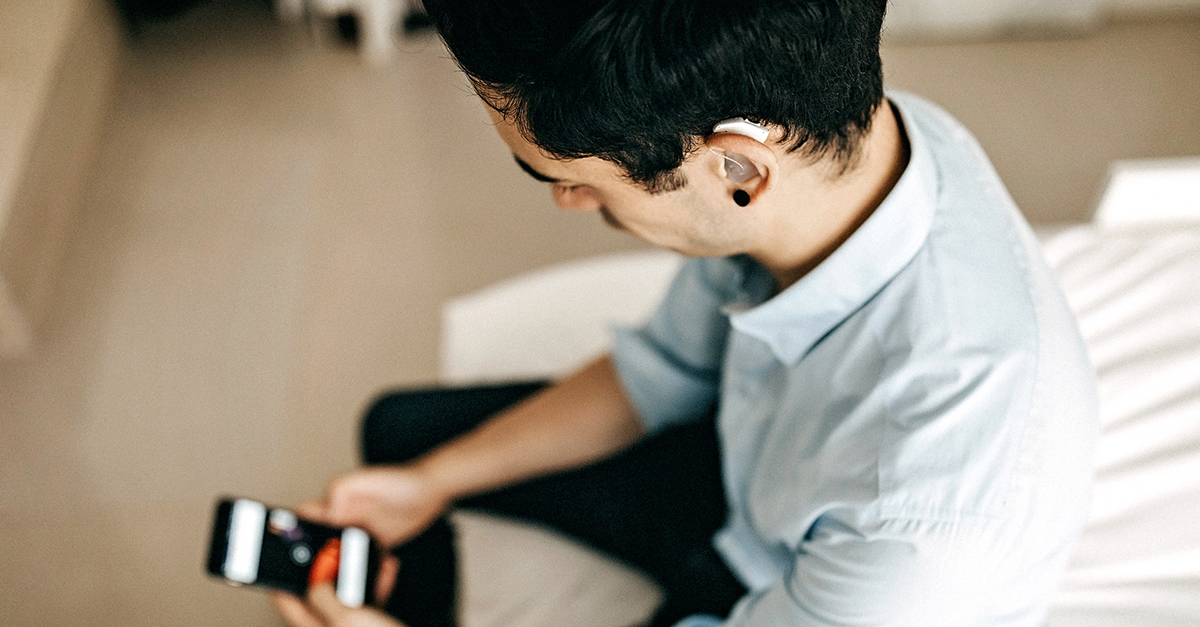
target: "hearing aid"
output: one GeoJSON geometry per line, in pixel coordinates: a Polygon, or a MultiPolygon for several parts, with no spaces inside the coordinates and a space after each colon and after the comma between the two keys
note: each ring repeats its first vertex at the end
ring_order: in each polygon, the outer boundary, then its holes
{"type": "Polygon", "coordinates": [[[729,179],[736,183],[742,183],[751,179],[759,175],[759,172],[753,163],[746,157],[740,154],[727,151],[723,155],[726,174],[729,179]]]}
{"type": "MultiPolygon", "coordinates": [[[[723,154],[717,153],[710,148],[710,150],[724,159],[725,170],[727,178],[734,183],[742,183],[757,177],[760,173],[754,164],[745,156],[727,151],[723,154]]],[[[740,207],[747,207],[751,200],[749,193],[741,189],[733,191],[733,200],[740,207]]]]}
{"type": "Polygon", "coordinates": [[[739,117],[735,117],[718,122],[713,128],[712,133],[732,133],[742,135],[755,140],[761,143],[765,143],[770,134],[770,129],[763,125],[739,117]]]}
{"type": "MultiPolygon", "coordinates": [[[[763,143],[769,136],[770,130],[763,125],[749,121],[743,118],[730,118],[717,123],[713,128],[713,134],[722,133],[732,133],[742,135],[763,143]]],[[[747,157],[737,153],[726,151],[722,154],[713,152],[723,157],[726,174],[729,180],[736,183],[743,183],[760,175],[759,171],[747,157]]],[[[748,206],[751,199],[747,191],[738,189],[733,193],[733,200],[737,205],[743,207],[748,206]]]]}

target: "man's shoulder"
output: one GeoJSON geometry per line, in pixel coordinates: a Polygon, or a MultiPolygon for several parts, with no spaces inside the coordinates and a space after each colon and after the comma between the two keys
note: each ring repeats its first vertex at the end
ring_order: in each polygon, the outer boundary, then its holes
{"type": "MultiPolygon", "coordinates": [[[[915,95],[889,91],[889,97],[899,106],[913,149],[913,161],[919,160],[934,192],[926,197],[932,205],[929,231],[920,249],[878,297],[876,327],[883,337],[898,341],[950,335],[957,342],[998,350],[1036,351],[1036,342],[1045,322],[1036,305],[1048,299],[1062,299],[1056,285],[1038,279],[1050,272],[1031,231],[982,149],[967,129],[943,109],[915,95]]],[[[1064,332],[1075,333],[1073,321],[1068,321],[1064,332]]]]}
{"type": "Polygon", "coordinates": [[[958,148],[977,143],[973,135],[966,126],[943,107],[919,95],[901,90],[887,89],[887,98],[899,109],[907,134],[918,133],[930,144],[935,154],[947,149],[958,148]]]}
{"type": "MultiPolygon", "coordinates": [[[[1075,321],[1033,235],[984,156],[967,131],[943,111],[914,97],[905,99],[907,121],[927,117],[927,123],[910,122],[929,152],[938,168],[938,191],[929,235],[914,258],[862,312],[879,344],[880,378],[887,415],[880,460],[882,499],[889,516],[951,516],[971,514],[1002,518],[1016,514],[1012,508],[1049,475],[1073,476],[1083,466],[1095,420],[1094,376],[1075,321]],[[1079,451],[1079,455],[1049,455],[1053,449],[1079,451]],[[1040,439],[1027,439],[1028,433],[1040,433],[1040,439]],[[944,146],[935,149],[931,134],[944,146]]],[[[1082,490],[1087,480],[1081,475],[1074,484],[1082,490]]]]}

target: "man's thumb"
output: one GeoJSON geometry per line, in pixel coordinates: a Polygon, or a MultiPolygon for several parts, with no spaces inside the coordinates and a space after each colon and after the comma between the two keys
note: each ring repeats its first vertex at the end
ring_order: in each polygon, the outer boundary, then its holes
{"type": "Polygon", "coordinates": [[[339,620],[348,610],[338,599],[333,584],[326,582],[310,588],[307,595],[309,604],[327,623],[338,624],[339,620]]]}

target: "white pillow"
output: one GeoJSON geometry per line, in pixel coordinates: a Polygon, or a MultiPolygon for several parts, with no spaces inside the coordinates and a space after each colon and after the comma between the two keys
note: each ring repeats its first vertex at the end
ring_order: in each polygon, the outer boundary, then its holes
{"type": "Polygon", "coordinates": [[[565,374],[591,357],[605,351],[611,342],[609,329],[613,324],[634,325],[651,315],[684,258],[667,251],[644,251],[600,256],[565,263],[524,274],[452,300],[443,307],[440,379],[447,384],[459,384],[551,378],[565,374]]]}

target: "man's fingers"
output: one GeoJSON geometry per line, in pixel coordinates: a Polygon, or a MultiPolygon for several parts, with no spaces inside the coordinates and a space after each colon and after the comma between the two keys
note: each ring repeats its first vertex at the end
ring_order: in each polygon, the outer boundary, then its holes
{"type": "Polygon", "coordinates": [[[293,595],[281,592],[272,592],[270,596],[273,604],[278,612],[291,627],[326,627],[325,621],[311,610],[303,600],[293,595]]]}
{"type": "Polygon", "coordinates": [[[375,602],[378,606],[384,606],[391,593],[395,583],[400,565],[399,560],[392,555],[389,554],[382,558],[376,581],[375,602]]]}
{"type": "Polygon", "coordinates": [[[318,499],[305,502],[296,507],[296,513],[302,518],[319,522],[324,522],[328,516],[328,505],[326,499],[318,499]]]}
{"type": "Polygon", "coordinates": [[[338,624],[348,609],[337,598],[335,590],[331,583],[324,583],[310,588],[307,596],[309,604],[327,623],[338,624]]]}
{"type": "Polygon", "coordinates": [[[333,586],[327,583],[311,588],[308,595],[308,601],[310,605],[326,622],[331,627],[405,627],[400,622],[376,609],[367,607],[351,609],[343,606],[337,598],[333,586]]]}
{"type": "Polygon", "coordinates": [[[335,526],[362,526],[370,518],[364,508],[369,510],[372,499],[363,500],[360,472],[337,477],[330,481],[327,487],[324,499],[320,504],[322,521],[335,526]]]}

